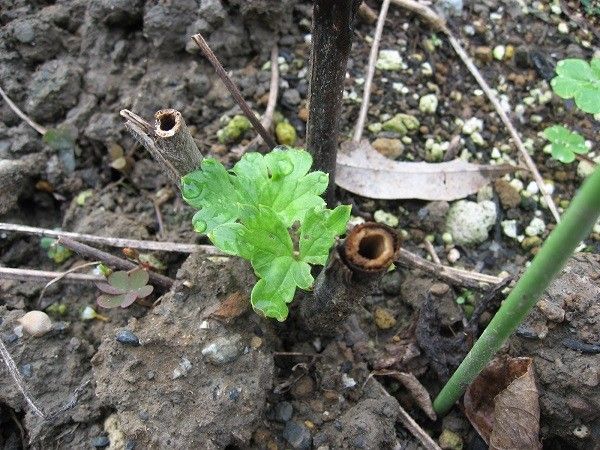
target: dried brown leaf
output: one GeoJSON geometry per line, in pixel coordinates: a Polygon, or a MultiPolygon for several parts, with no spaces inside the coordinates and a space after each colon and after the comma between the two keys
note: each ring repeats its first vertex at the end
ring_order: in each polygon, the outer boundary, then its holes
{"type": "Polygon", "coordinates": [[[539,434],[539,423],[540,417],[539,396],[535,381],[532,362],[531,358],[521,358],[501,357],[493,360],[471,384],[466,391],[464,399],[465,413],[471,423],[492,450],[527,449],[540,449],[539,434]]]}
{"type": "Polygon", "coordinates": [[[454,200],[463,198],[474,193],[494,179],[519,169],[520,168],[508,165],[477,165],[458,159],[452,161],[440,163],[414,162],[398,162],[385,157],[372,148],[368,141],[364,140],[359,143],[344,142],[337,158],[336,184],[346,190],[362,196],[377,199],[395,199],[454,200]]]}
{"type": "Polygon", "coordinates": [[[384,370],[373,372],[375,376],[388,376],[397,380],[407,389],[415,402],[428,417],[434,422],[437,418],[436,414],[433,408],[432,402],[428,392],[414,375],[415,374],[396,371],[387,371],[384,370]]]}
{"type": "Polygon", "coordinates": [[[247,295],[241,292],[237,291],[230,295],[222,302],[210,308],[211,309],[204,314],[205,317],[211,317],[228,322],[242,315],[248,310],[250,303],[247,295]]]}

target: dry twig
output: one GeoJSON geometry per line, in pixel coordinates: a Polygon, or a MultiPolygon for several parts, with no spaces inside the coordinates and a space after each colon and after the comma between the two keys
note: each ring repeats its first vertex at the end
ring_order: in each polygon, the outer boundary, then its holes
{"type": "Polygon", "coordinates": [[[429,240],[425,239],[423,242],[426,249],[435,264],[440,265],[441,265],[441,262],[432,244],[429,240]]]}
{"type": "Polygon", "coordinates": [[[372,84],[373,80],[380,42],[390,2],[390,0],[383,0],[377,23],[369,57],[367,72],[364,85],[363,98],[353,137],[353,141],[357,143],[360,142],[364,128],[368,110],[372,84]]]}
{"type": "MultiPolygon", "coordinates": [[[[82,256],[101,261],[112,267],[115,267],[124,270],[129,270],[137,268],[138,265],[130,261],[118,257],[106,252],[99,250],[95,248],[78,242],[64,236],[58,238],[58,243],[74,251],[82,256]]],[[[147,269],[151,283],[161,286],[164,290],[169,290],[174,283],[174,280],[168,277],[161,275],[147,269]]]]}
{"type": "Polygon", "coordinates": [[[21,393],[34,414],[44,420],[46,418],[44,414],[41,410],[35,403],[25,388],[25,384],[18,370],[16,365],[2,339],[0,337],[0,354],[10,374],[18,389],[21,393]]]}
{"type": "Polygon", "coordinates": [[[493,276],[451,267],[433,263],[423,258],[404,249],[401,249],[397,262],[405,266],[420,269],[428,273],[453,285],[464,286],[477,290],[487,290],[487,287],[482,286],[481,283],[495,285],[503,281],[503,279],[493,276]]]}
{"type": "Polygon", "coordinates": [[[552,198],[545,187],[543,180],[532,158],[527,152],[519,135],[494,93],[458,40],[451,32],[441,17],[430,8],[413,0],[392,0],[392,3],[403,8],[411,11],[418,15],[428,22],[434,28],[445,33],[451,45],[484,92],[494,107],[501,120],[506,127],[515,145],[519,151],[528,168],[531,172],[535,181],[551,212],[557,222],[560,222],[560,215],[552,198]]]}
{"type": "Polygon", "coordinates": [[[223,256],[225,254],[214,246],[208,245],[191,244],[168,242],[148,241],[99,236],[72,232],[60,231],[6,223],[0,223],[0,231],[9,231],[57,238],[64,237],[72,238],[79,241],[114,247],[139,249],[153,251],[163,251],[170,252],[191,253],[198,252],[213,255],[223,256]]]}
{"type": "Polygon", "coordinates": [[[239,90],[232,80],[226,72],[222,65],[201,34],[197,34],[191,37],[209,61],[217,74],[221,79],[238,105],[249,120],[254,128],[262,137],[271,150],[278,145],[275,140],[266,130],[256,117],[247,103],[242,96],[239,90]]]}
{"type": "MultiPolygon", "coordinates": [[[[261,122],[264,128],[267,130],[271,127],[277,102],[279,86],[278,46],[274,45],[271,50],[271,57],[270,61],[271,67],[271,75],[269,95],[265,112],[262,118],[261,122]]],[[[249,143],[236,152],[240,157],[250,149],[258,147],[264,141],[259,133],[249,143]]]]}
{"type": "Polygon", "coordinates": [[[98,282],[105,281],[104,277],[97,275],[59,272],[17,268],[8,268],[0,267],[0,279],[8,279],[24,281],[41,281],[41,282],[49,280],[53,281],[59,279],[69,282],[76,283],[98,282]]]}
{"type": "MultiPolygon", "coordinates": [[[[399,419],[405,428],[428,450],[441,450],[437,443],[430,437],[398,402],[399,419]]],[[[376,383],[376,384],[385,396],[392,397],[382,385],[378,381],[373,378],[373,373],[366,380],[365,384],[370,380],[376,383]]]]}
{"type": "MultiPolygon", "coordinates": [[[[58,231],[13,224],[0,223],[0,231],[11,231],[59,238],[64,237],[70,237],[81,241],[122,248],[127,247],[142,250],[188,253],[200,253],[217,256],[228,256],[212,245],[187,244],[183,243],[150,241],[105,237],[86,234],[58,231]]],[[[495,285],[504,280],[493,276],[437,264],[431,262],[402,248],[397,262],[408,267],[416,267],[455,285],[464,286],[479,290],[486,289],[480,283],[495,285]]],[[[71,274],[64,279],[70,280],[90,276],[79,274],[71,274]]],[[[47,272],[51,274],[44,279],[51,279],[61,274],[58,272],[47,272]]],[[[18,270],[16,269],[0,269],[0,274],[5,270],[18,270]]]]}
{"type": "Polygon", "coordinates": [[[4,90],[0,86],[0,95],[3,99],[16,115],[24,121],[39,133],[43,136],[47,131],[47,129],[37,123],[30,118],[18,108],[16,104],[8,97],[4,90]]]}
{"type": "Polygon", "coordinates": [[[40,305],[42,299],[45,294],[46,290],[52,285],[57,282],[63,279],[69,275],[83,268],[97,265],[101,261],[93,261],[76,266],[62,273],[55,277],[46,284],[40,293],[37,303],[40,305]]]}

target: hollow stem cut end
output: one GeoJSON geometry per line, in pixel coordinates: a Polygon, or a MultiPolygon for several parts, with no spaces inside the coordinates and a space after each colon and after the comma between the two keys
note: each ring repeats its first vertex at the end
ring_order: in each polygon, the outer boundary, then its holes
{"type": "Polygon", "coordinates": [[[386,271],[398,256],[400,248],[400,239],[396,231],[391,228],[381,224],[373,223],[366,223],[357,226],[349,232],[344,245],[344,254],[346,261],[352,268],[361,272],[379,272],[386,271]]]}
{"type": "Polygon", "coordinates": [[[174,136],[181,127],[182,119],[181,113],[179,111],[172,109],[164,109],[158,111],[155,115],[155,132],[157,136],[164,137],[169,137],[174,136]]]}

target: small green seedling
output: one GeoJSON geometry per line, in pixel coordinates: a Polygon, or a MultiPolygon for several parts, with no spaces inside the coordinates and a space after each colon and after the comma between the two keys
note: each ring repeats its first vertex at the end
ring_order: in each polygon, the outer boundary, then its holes
{"type": "Polygon", "coordinates": [[[47,256],[51,259],[57,264],[61,264],[72,256],[72,252],[67,248],[57,243],[56,239],[49,238],[44,236],[40,241],[40,245],[42,249],[46,250],[47,256]]]}
{"type": "Polygon", "coordinates": [[[599,16],[600,14],[600,0],[580,0],[582,5],[583,5],[586,12],[586,14],[599,16]]]}
{"type": "Polygon", "coordinates": [[[125,308],[131,305],[138,299],[144,298],[151,294],[153,290],[153,286],[147,284],[149,279],[149,275],[147,271],[141,268],[137,268],[129,272],[125,271],[117,271],[110,274],[107,279],[107,283],[96,283],[96,286],[104,293],[98,297],[97,302],[101,307],[110,308],[120,307],[125,308]]]}
{"type": "Polygon", "coordinates": [[[576,154],[587,154],[589,150],[585,143],[585,139],[576,132],[572,132],[567,128],[561,125],[555,125],[544,130],[543,136],[551,142],[551,153],[553,158],[563,163],[572,163],[576,158],[576,154]]]}
{"type": "Polygon", "coordinates": [[[229,171],[217,160],[210,158],[204,159],[199,170],[182,177],[182,194],[185,201],[192,206],[201,209],[193,216],[193,227],[197,232],[206,234],[213,244],[226,253],[239,256],[250,261],[259,280],[252,290],[251,301],[253,308],[268,317],[283,321],[288,315],[288,304],[292,301],[297,287],[308,291],[314,283],[310,265],[324,265],[336,238],[345,232],[350,213],[350,206],[339,206],[333,210],[327,209],[321,195],[328,187],[329,175],[319,171],[309,172],[312,162],[312,156],[304,150],[279,147],[268,154],[248,153],[229,171]]]}
{"type": "Polygon", "coordinates": [[[574,98],[576,106],[586,113],[595,114],[600,112],[600,58],[595,58],[588,62],[581,59],[567,59],[559,61],[556,68],[557,76],[551,80],[551,85],[555,93],[559,96],[566,99],[574,98]]]}

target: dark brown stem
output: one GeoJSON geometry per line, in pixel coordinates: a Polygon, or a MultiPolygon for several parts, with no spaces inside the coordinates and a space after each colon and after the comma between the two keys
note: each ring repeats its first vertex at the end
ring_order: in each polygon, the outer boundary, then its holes
{"type": "Polygon", "coordinates": [[[398,255],[400,247],[400,240],[396,231],[384,225],[373,223],[366,223],[352,229],[344,242],[333,249],[326,265],[317,278],[312,299],[306,299],[300,306],[300,314],[304,327],[314,335],[333,336],[339,332],[339,327],[361,303],[365,296],[372,291],[374,285],[386,272],[398,255]]]}
{"type": "MultiPolygon", "coordinates": [[[[137,268],[138,265],[130,261],[118,257],[90,246],[83,244],[63,236],[58,239],[59,244],[72,250],[82,256],[96,260],[99,260],[105,263],[109,266],[124,270],[129,270],[137,268]]],[[[165,290],[169,290],[175,281],[168,277],[156,273],[152,271],[148,270],[149,278],[152,283],[159,286],[165,290]]]]}
{"type": "Polygon", "coordinates": [[[192,40],[196,43],[204,55],[209,61],[218,75],[221,79],[238,105],[239,105],[245,115],[249,120],[254,128],[262,137],[271,150],[278,145],[275,140],[266,130],[254,114],[237,87],[228,75],[222,65],[201,34],[192,35],[192,40]]]}
{"type": "Polygon", "coordinates": [[[311,66],[309,104],[309,114],[306,143],[307,149],[313,156],[315,170],[320,170],[329,174],[329,184],[326,196],[329,206],[334,205],[334,193],[338,129],[342,103],[343,86],[352,40],[354,22],[361,0],[314,0],[311,66]]]}

